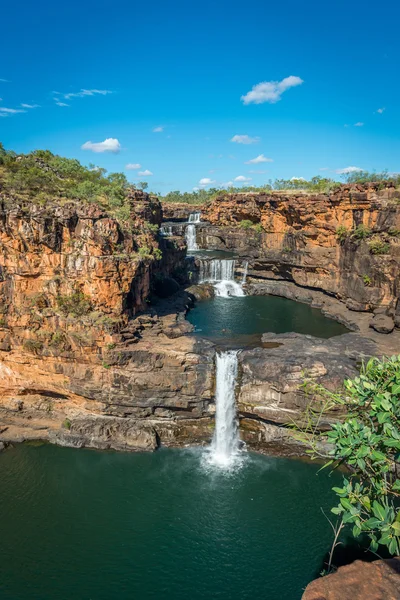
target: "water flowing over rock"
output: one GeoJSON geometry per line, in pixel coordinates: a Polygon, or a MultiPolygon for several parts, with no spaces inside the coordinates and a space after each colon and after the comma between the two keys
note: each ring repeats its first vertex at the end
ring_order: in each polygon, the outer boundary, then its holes
{"type": "Polygon", "coordinates": [[[187,246],[188,251],[191,251],[198,250],[198,245],[196,241],[196,228],[194,224],[188,224],[185,231],[185,235],[187,246]]]}
{"type": "Polygon", "coordinates": [[[216,404],[215,427],[215,432],[211,448],[210,463],[226,468],[232,467],[237,460],[240,442],[239,438],[236,406],[235,389],[237,384],[238,368],[238,351],[229,351],[216,354],[216,389],[215,400],[216,404]]]}
{"type": "Polygon", "coordinates": [[[199,212],[194,212],[196,213],[191,213],[189,216],[188,222],[191,223],[200,223],[201,221],[201,213],[199,212]]]}
{"type": "Polygon", "coordinates": [[[227,298],[233,296],[245,296],[244,292],[240,284],[235,281],[235,275],[236,261],[232,259],[213,259],[209,260],[205,259],[200,259],[199,279],[199,283],[213,283],[215,291],[215,295],[218,296],[227,298]]]}

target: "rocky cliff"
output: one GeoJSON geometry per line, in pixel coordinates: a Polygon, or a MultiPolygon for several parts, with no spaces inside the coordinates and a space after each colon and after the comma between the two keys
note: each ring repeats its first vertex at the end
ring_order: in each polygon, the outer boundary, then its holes
{"type": "Polygon", "coordinates": [[[204,438],[206,427],[197,435],[196,422],[206,417],[208,427],[212,408],[211,354],[205,343],[200,353],[195,351],[198,341],[181,335],[191,328],[183,318],[189,298],[183,294],[175,300],[154,301],[154,291],[168,297],[179,289],[179,280],[184,278],[186,247],[184,240],[162,238],[156,233],[162,218],[161,205],[157,199],[135,190],[129,197],[130,216],[122,223],[95,205],[49,202],[44,206],[32,203],[13,203],[10,198],[3,198],[0,216],[0,312],[0,436],[3,441],[42,437],[70,445],[123,448],[154,448],[160,443],[177,443],[204,438]],[[186,431],[188,421],[191,425],[190,432],[186,431]]]}
{"type": "Polygon", "coordinates": [[[384,308],[389,317],[394,317],[400,288],[400,191],[390,186],[382,188],[381,184],[343,185],[330,194],[288,193],[283,192],[232,194],[221,195],[202,209],[203,227],[199,228],[198,241],[201,247],[232,250],[249,261],[249,276],[253,282],[271,279],[291,281],[299,286],[320,290],[341,300],[351,309],[357,311],[371,311],[384,308]]]}

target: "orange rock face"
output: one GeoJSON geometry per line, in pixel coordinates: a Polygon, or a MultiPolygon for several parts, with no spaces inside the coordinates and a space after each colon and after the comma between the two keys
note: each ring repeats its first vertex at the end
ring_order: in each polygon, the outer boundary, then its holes
{"type": "Polygon", "coordinates": [[[371,310],[379,305],[395,307],[400,283],[400,192],[392,187],[381,189],[378,184],[343,186],[331,194],[286,193],[282,192],[260,193],[226,194],[219,197],[202,209],[202,218],[210,223],[212,227],[199,235],[212,241],[222,237],[224,247],[250,259],[251,276],[269,279],[288,279],[301,286],[320,289],[353,304],[352,308],[359,310],[371,310]],[[381,245],[382,254],[374,254],[377,243],[381,245]],[[244,221],[250,221],[246,230],[239,225],[244,221]]]}

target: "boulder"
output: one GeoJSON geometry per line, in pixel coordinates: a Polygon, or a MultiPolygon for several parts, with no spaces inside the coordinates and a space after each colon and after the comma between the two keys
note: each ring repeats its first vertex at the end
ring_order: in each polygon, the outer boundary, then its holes
{"type": "Polygon", "coordinates": [[[382,314],[375,315],[370,324],[371,328],[378,332],[387,334],[392,332],[394,328],[395,324],[393,318],[387,315],[382,314]]]}
{"type": "Polygon", "coordinates": [[[398,600],[400,596],[400,557],[386,560],[380,560],[370,563],[363,562],[358,560],[349,565],[340,567],[337,572],[312,581],[306,588],[301,600],[398,600]]]}

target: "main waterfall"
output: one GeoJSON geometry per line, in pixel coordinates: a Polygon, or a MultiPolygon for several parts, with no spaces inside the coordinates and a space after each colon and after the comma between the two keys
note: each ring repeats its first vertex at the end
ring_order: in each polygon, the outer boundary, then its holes
{"type": "Polygon", "coordinates": [[[216,406],[215,425],[215,430],[213,439],[208,458],[208,463],[224,468],[228,468],[237,463],[240,451],[240,441],[238,427],[236,408],[235,389],[237,381],[238,367],[238,350],[227,351],[216,354],[216,387],[215,402],[216,406]]]}
{"type": "Polygon", "coordinates": [[[197,242],[196,231],[195,223],[200,223],[200,218],[201,214],[200,212],[197,212],[189,214],[188,223],[185,230],[185,235],[187,246],[188,251],[193,251],[199,249],[197,242]]]}
{"type": "Polygon", "coordinates": [[[215,295],[218,296],[227,298],[231,296],[246,296],[241,285],[235,281],[234,277],[235,273],[236,261],[232,259],[229,260],[213,259],[211,260],[200,260],[199,283],[209,282],[214,284],[215,295]]]}

